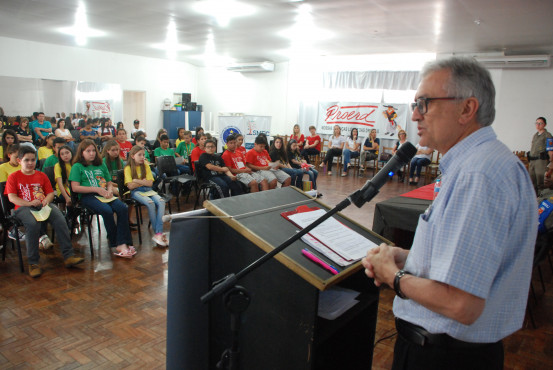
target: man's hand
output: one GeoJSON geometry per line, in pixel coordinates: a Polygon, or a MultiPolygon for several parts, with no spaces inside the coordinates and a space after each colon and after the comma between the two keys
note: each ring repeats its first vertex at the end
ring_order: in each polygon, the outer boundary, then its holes
{"type": "Polygon", "coordinates": [[[365,268],[365,272],[368,277],[374,278],[376,287],[384,283],[392,287],[396,272],[403,267],[409,251],[407,251],[397,247],[392,247],[384,243],[381,244],[381,245],[368,251],[366,257],[362,259],[362,263],[365,268]]]}

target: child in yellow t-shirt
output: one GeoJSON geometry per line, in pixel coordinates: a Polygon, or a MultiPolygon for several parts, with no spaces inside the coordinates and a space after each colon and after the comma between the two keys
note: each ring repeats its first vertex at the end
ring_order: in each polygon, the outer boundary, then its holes
{"type": "Polygon", "coordinates": [[[139,146],[134,146],[129,153],[128,158],[128,163],[124,171],[124,183],[131,192],[131,197],[143,205],[147,208],[151,224],[156,235],[151,239],[159,245],[164,247],[168,246],[168,241],[167,237],[163,232],[163,223],[162,218],[165,211],[165,201],[151,189],[154,181],[149,165],[145,164],[145,149],[139,146]]]}
{"type": "Polygon", "coordinates": [[[54,176],[56,183],[57,196],[61,195],[65,200],[67,206],[71,206],[71,195],[68,178],[69,178],[72,166],[71,164],[73,155],[71,150],[68,145],[63,145],[58,151],[58,156],[59,162],[55,164],[54,169],[54,176]]]}
{"type": "Polygon", "coordinates": [[[53,142],[55,138],[55,135],[51,134],[49,135],[48,135],[45,141],[47,143],[43,146],[39,147],[38,152],[38,159],[39,161],[43,159],[45,159],[54,154],[53,146],[53,142]]]}
{"type": "Polygon", "coordinates": [[[19,144],[10,144],[7,149],[7,154],[9,161],[4,163],[0,165],[0,182],[6,182],[8,177],[11,173],[15,172],[21,169],[21,165],[17,161],[19,149],[19,144]]]}

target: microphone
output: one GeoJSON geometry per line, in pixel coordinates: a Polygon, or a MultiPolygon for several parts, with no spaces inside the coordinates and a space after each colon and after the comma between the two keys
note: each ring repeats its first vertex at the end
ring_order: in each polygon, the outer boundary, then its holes
{"type": "Polygon", "coordinates": [[[365,202],[369,201],[377,195],[380,188],[389,180],[389,173],[394,173],[408,163],[413,158],[417,151],[416,147],[409,142],[405,142],[397,151],[396,153],[376,175],[372,179],[367,181],[363,187],[350,195],[349,198],[359,209],[363,206],[365,202]]]}

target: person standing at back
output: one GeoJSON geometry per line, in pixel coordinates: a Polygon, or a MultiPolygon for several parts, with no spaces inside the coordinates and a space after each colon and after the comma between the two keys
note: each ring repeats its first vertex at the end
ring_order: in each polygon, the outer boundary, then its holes
{"type": "Polygon", "coordinates": [[[549,163],[553,161],[553,136],[546,129],[547,119],[543,117],[537,117],[535,124],[537,131],[532,138],[531,149],[528,154],[529,164],[529,173],[536,193],[539,193],[544,187],[544,176],[550,177],[553,169],[548,167],[549,163]],[[551,143],[547,145],[548,138],[551,143]]]}
{"type": "Polygon", "coordinates": [[[370,250],[362,261],[366,273],[378,285],[385,284],[394,288],[396,295],[393,306],[398,334],[394,351],[393,369],[498,369],[503,369],[504,355],[502,339],[521,328],[525,316],[538,222],[537,204],[530,179],[522,162],[498,139],[491,125],[495,117],[495,89],[489,72],[474,59],[451,58],[438,60],[424,66],[413,107],[412,120],[417,122],[420,145],[434,148],[443,154],[440,164],[441,178],[435,189],[436,198],[419,220],[411,251],[383,244],[370,250]]]}

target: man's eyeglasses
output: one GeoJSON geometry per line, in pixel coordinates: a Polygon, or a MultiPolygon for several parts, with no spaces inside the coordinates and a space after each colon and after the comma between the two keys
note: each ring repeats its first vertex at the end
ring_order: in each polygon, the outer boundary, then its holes
{"type": "Polygon", "coordinates": [[[416,107],[417,108],[420,114],[423,115],[427,113],[428,109],[428,104],[430,101],[437,100],[452,100],[465,99],[461,97],[438,97],[430,98],[420,97],[413,103],[411,103],[411,110],[414,111],[416,107]]]}

